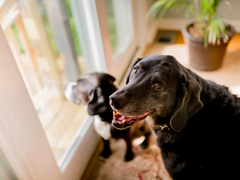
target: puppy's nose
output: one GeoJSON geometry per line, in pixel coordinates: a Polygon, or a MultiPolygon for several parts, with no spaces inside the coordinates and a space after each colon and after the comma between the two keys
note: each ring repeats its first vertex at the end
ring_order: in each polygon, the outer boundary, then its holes
{"type": "Polygon", "coordinates": [[[124,108],[124,107],[126,103],[126,101],[124,95],[123,97],[124,93],[123,91],[118,92],[118,91],[116,92],[109,97],[109,103],[113,108],[117,110],[117,109],[121,109],[124,108]]]}

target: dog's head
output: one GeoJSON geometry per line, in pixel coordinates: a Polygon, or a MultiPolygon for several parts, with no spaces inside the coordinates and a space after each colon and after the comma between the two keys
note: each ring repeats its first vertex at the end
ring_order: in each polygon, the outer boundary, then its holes
{"type": "Polygon", "coordinates": [[[92,73],[94,74],[81,75],[79,79],[75,82],[71,82],[66,85],[65,90],[65,95],[68,100],[76,104],[83,104],[87,105],[89,115],[98,115],[104,113],[109,107],[108,99],[111,94],[117,90],[117,89],[114,84],[115,78],[108,74],[104,73],[92,73]]]}
{"type": "Polygon", "coordinates": [[[154,125],[162,125],[166,123],[170,123],[172,129],[179,133],[186,125],[188,119],[200,110],[204,106],[200,99],[201,84],[197,80],[195,74],[188,69],[183,67],[173,56],[154,55],[136,60],[127,78],[127,85],[110,96],[110,103],[112,108],[117,112],[114,119],[113,124],[117,129],[124,129],[141,120],[149,116],[154,121],[154,125]]]}

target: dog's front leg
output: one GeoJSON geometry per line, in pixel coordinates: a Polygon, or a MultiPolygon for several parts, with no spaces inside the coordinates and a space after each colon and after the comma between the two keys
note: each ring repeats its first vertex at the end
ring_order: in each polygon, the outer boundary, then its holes
{"type": "Polygon", "coordinates": [[[104,140],[106,139],[102,138],[104,145],[103,150],[100,156],[104,158],[108,158],[111,154],[111,152],[109,144],[109,140],[104,140]]]}
{"type": "Polygon", "coordinates": [[[124,160],[127,161],[131,161],[134,157],[134,153],[133,155],[132,149],[131,138],[129,137],[125,137],[124,139],[126,143],[127,147],[127,149],[124,160]]]}

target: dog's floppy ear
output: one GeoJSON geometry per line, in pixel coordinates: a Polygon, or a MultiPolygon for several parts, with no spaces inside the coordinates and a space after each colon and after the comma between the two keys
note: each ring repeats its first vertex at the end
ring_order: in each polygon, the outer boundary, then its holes
{"type": "Polygon", "coordinates": [[[105,78],[112,83],[116,80],[114,77],[109,74],[105,73],[104,74],[104,78],[105,78]]]}
{"type": "Polygon", "coordinates": [[[80,92],[78,88],[79,87],[74,87],[72,91],[72,96],[71,101],[75,103],[76,104],[87,104],[89,100],[88,94],[83,92],[80,92]]]}
{"type": "Polygon", "coordinates": [[[89,96],[89,90],[93,89],[92,88],[91,82],[90,84],[89,81],[85,76],[86,75],[81,75],[77,81],[78,82],[74,82],[76,86],[72,87],[72,102],[74,102],[76,104],[87,104],[89,101],[89,99],[93,99],[91,98],[93,97],[89,96]]]}
{"type": "Polygon", "coordinates": [[[128,75],[126,80],[126,84],[128,84],[130,79],[131,73],[134,66],[144,58],[138,58],[134,63],[132,66],[130,71],[128,75]]]}
{"type": "Polygon", "coordinates": [[[201,100],[200,99],[200,95],[201,87],[199,83],[196,79],[192,73],[190,76],[186,77],[182,76],[182,78],[180,86],[178,91],[179,93],[178,101],[176,107],[170,120],[170,124],[173,130],[177,132],[179,132],[186,126],[187,122],[187,120],[197,113],[203,106],[203,104],[201,100]]]}
{"type": "Polygon", "coordinates": [[[89,115],[95,115],[100,114],[106,111],[107,110],[107,106],[105,102],[104,95],[103,97],[102,91],[100,87],[96,87],[96,88],[91,90],[89,93],[89,94],[88,111],[89,115]]]}

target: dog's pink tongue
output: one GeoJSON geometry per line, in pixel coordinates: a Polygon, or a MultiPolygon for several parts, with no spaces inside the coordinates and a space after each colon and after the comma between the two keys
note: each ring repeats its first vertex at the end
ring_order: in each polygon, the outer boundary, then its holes
{"type": "Polygon", "coordinates": [[[114,119],[117,121],[121,121],[126,120],[127,121],[133,118],[130,117],[127,117],[122,115],[118,113],[115,113],[114,111],[114,119]]]}

